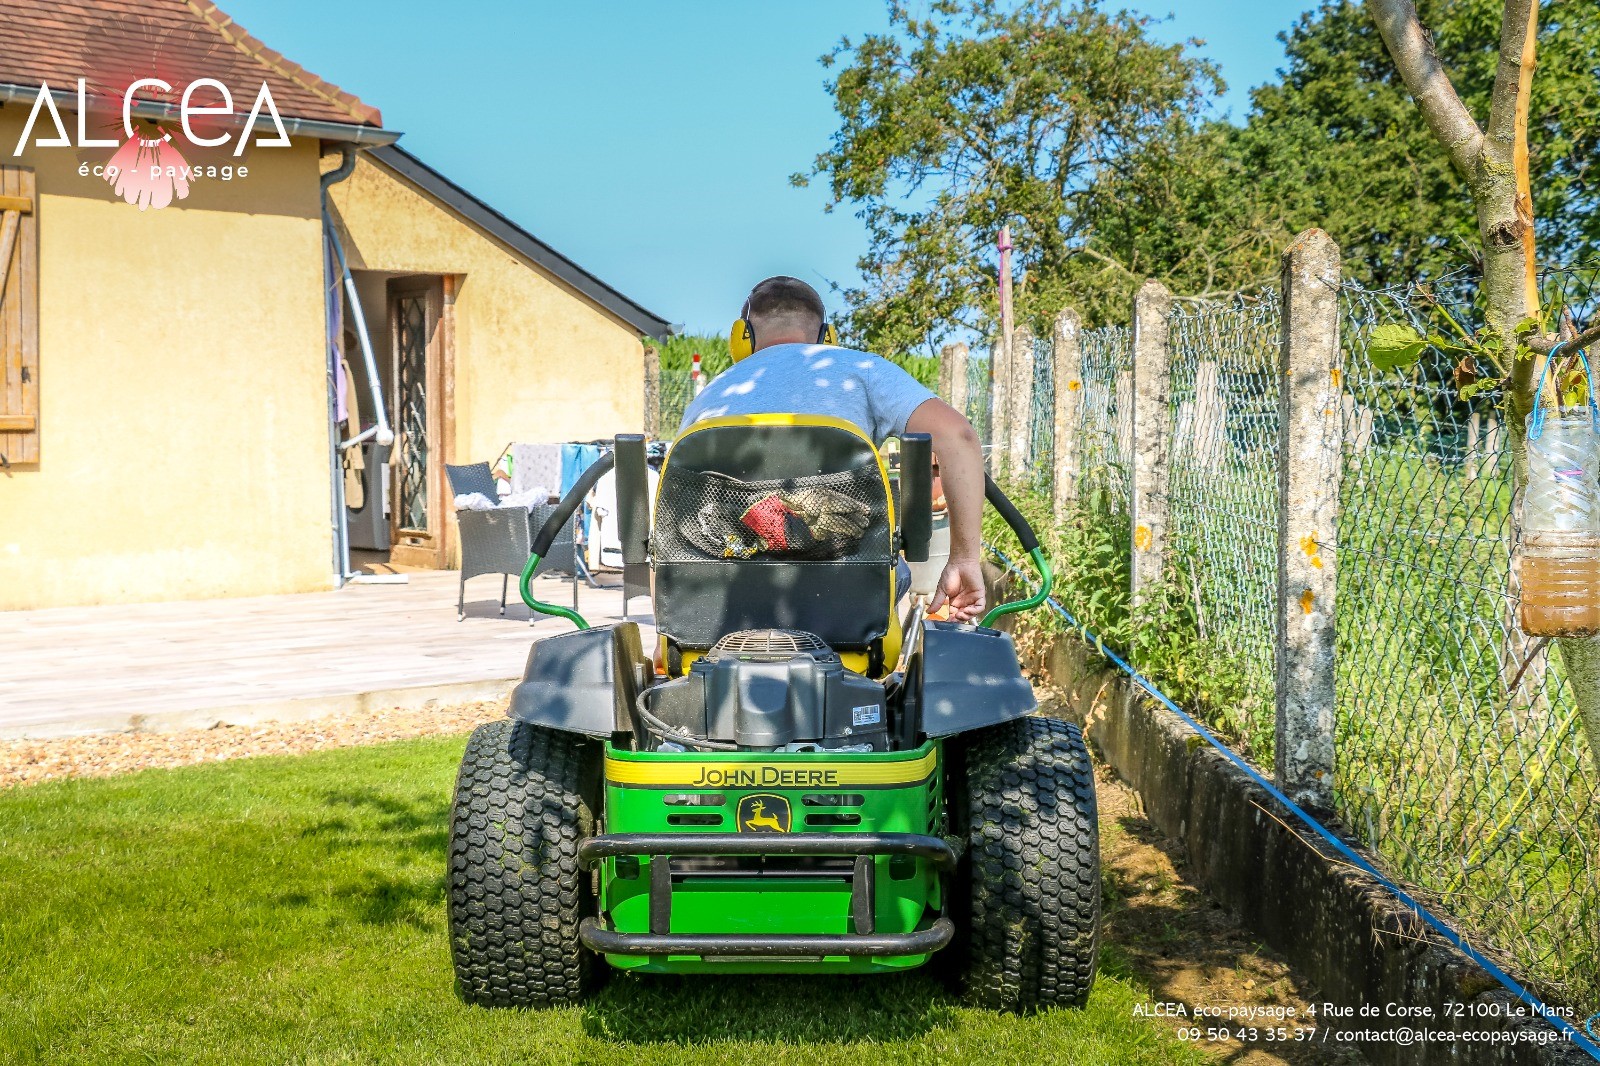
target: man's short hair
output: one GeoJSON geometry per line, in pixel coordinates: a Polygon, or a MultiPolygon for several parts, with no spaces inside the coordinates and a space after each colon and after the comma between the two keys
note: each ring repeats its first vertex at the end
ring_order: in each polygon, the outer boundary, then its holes
{"type": "Polygon", "coordinates": [[[753,320],[801,325],[812,324],[818,327],[825,321],[826,312],[821,296],[808,284],[791,276],[776,276],[761,282],[751,292],[748,302],[748,317],[753,320]]]}

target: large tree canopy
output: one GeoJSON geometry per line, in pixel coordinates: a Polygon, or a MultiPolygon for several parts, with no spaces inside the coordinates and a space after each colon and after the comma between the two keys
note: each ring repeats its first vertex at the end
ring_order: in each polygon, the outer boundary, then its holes
{"type": "Polygon", "coordinates": [[[1058,306],[1070,291],[1132,290],[1141,272],[1167,269],[1122,217],[1138,203],[1144,218],[1158,218],[1183,176],[1178,153],[1194,133],[1202,105],[1221,88],[1215,70],[1183,45],[1162,45],[1149,38],[1146,19],[1126,12],[1105,13],[1089,2],[1070,6],[1039,0],[1010,5],[991,0],[933,0],[928,18],[913,17],[901,3],[891,3],[891,32],[841,44],[823,63],[840,69],[829,85],[842,123],[830,146],[796,182],[823,177],[836,204],[852,203],[868,226],[871,245],[860,265],[867,286],[848,292],[854,338],[880,350],[917,350],[962,327],[983,329],[993,319],[993,246],[1001,225],[1011,225],[1024,282],[1018,308],[1058,306]],[[1113,231],[1096,240],[1102,221],[1113,231]]]}
{"type": "MultiPolygon", "coordinates": [[[[1470,197],[1430,138],[1365,11],[1353,0],[1325,0],[1283,36],[1287,61],[1277,80],[1254,91],[1251,111],[1242,127],[1206,117],[1221,84],[1215,69],[1196,55],[1193,45],[1156,43],[1145,17],[1084,2],[1069,6],[1037,0],[936,0],[922,19],[892,1],[890,32],[843,44],[822,61],[837,72],[829,83],[841,126],[807,176],[827,180],[835,205],[851,205],[867,224],[871,245],[859,265],[865,284],[846,291],[851,338],[883,351],[928,351],[952,331],[993,329],[995,239],[1001,225],[1011,224],[1020,276],[1017,313],[1039,326],[1064,303],[1075,304],[1091,322],[1126,318],[1128,297],[1146,275],[1161,277],[1183,295],[1223,294],[1276,276],[1278,253],[1296,231],[1312,225],[1327,229],[1344,249],[1348,269],[1372,284],[1425,280],[1476,261],[1477,229],[1470,197]]],[[[1541,258],[1567,264],[1596,253],[1600,230],[1591,160],[1600,149],[1599,4],[1552,4],[1541,28],[1539,71],[1534,85],[1531,156],[1541,258]]],[[[1485,114],[1497,56],[1502,0],[1420,0],[1419,10],[1468,107],[1485,114]]]]}
{"type": "MultiPolygon", "coordinates": [[[[1229,169],[1244,179],[1238,189],[1284,232],[1316,224],[1330,232],[1369,283],[1387,284],[1426,279],[1477,260],[1478,230],[1470,194],[1432,138],[1395,69],[1367,10],[1352,0],[1326,0],[1285,34],[1286,66],[1278,82],[1256,89],[1247,125],[1226,138],[1229,169]]],[[[1600,128],[1591,120],[1600,104],[1595,56],[1600,54],[1600,9],[1590,3],[1553,4],[1541,30],[1530,120],[1530,160],[1542,258],[1564,264],[1593,255],[1600,232],[1590,168],[1600,141],[1600,128]]],[[[1465,104],[1478,116],[1487,116],[1499,45],[1503,0],[1420,0],[1417,9],[1465,104]]]]}

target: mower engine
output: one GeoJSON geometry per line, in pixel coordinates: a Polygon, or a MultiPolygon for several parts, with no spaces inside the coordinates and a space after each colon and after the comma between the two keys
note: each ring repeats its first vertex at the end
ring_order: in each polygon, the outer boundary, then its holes
{"type": "Polygon", "coordinates": [[[654,734],[652,747],[681,748],[683,739],[735,745],[744,750],[869,752],[890,750],[884,686],[843,666],[839,656],[814,634],[795,630],[767,629],[735,632],[723,637],[703,656],[695,660],[685,676],[650,688],[645,697],[645,724],[654,734]]]}

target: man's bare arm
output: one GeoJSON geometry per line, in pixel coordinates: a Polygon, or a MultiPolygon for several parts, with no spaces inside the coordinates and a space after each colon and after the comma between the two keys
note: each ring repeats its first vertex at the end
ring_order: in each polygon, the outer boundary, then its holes
{"type": "Polygon", "coordinates": [[[984,500],[984,470],[980,442],[968,419],[942,400],[930,398],[915,409],[907,423],[907,431],[930,434],[937,455],[950,518],[951,545],[950,555],[931,606],[933,610],[948,602],[952,619],[975,620],[984,612],[985,596],[981,565],[981,517],[984,500]]]}

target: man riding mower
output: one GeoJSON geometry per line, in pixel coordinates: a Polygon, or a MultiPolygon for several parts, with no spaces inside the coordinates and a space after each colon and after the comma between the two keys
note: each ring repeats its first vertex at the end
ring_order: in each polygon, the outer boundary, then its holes
{"type": "Polygon", "coordinates": [[[1078,727],[1040,715],[1009,636],[990,627],[999,616],[1043,604],[1052,579],[1029,525],[989,480],[984,490],[1041,570],[1041,588],[1026,599],[993,607],[978,625],[896,617],[895,567],[899,558],[926,560],[931,520],[931,438],[911,431],[902,435],[897,486],[872,440],[850,421],[815,415],[734,414],[689,425],[668,451],[650,518],[643,437],[625,435],[572,489],[537,537],[520,588],[530,607],[570,618],[580,629],[536,642],[506,720],[479,727],[469,740],[456,787],[450,828],[449,925],[458,991],[470,1003],[497,1006],[563,1005],[581,1001],[611,968],[659,973],[863,973],[901,971],[932,963],[979,1005],[1014,1011],[1083,1004],[1094,980],[1101,891],[1093,771],[1078,727]],[[643,586],[653,569],[657,653],[647,656],[634,622],[590,628],[575,613],[535,602],[528,586],[534,566],[595,480],[614,466],[626,581],[643,586]]]}

